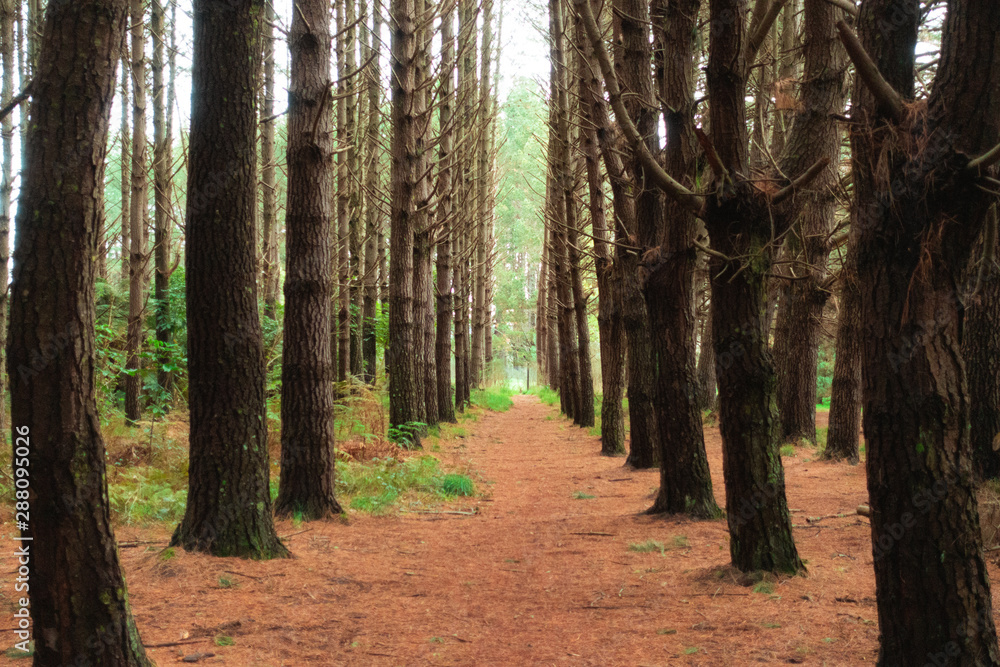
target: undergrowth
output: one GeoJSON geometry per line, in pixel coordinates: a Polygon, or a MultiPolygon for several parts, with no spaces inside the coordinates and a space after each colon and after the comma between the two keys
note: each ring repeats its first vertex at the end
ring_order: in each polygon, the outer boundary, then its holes
{"type": "Polygon", "coordinates": [[[482,389],[475,389],[471,391],[471,401],[473,405],[481,407],[494,412],[506,412],[514,405],[510,397],[516,393],[512,390],[501,386],[495,386],[482,389]]]}
{"type": "Polygon", "coordinates": [[[337,494],[340,501],[355,510],[376,513],[384,512],[406,495],[407,499],[419,501],[447,500],[455,496],[471,496],[474,492],[474,483],[468,476],[456,473],[446,473],[441,470],[439,461],[431,456],[420,456],[400,460],[395,458],[375,459],[365,463],[337,461],[337,494]]]}

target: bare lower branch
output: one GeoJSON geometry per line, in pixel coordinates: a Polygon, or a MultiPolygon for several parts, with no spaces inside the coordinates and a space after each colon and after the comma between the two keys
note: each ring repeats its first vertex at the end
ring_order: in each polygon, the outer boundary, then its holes
{"type": "Polygon", "coordinates": [[[801,175],[795,179],[788,185],[777,192],[771,199],[771,204],[774,205],[778,204],[792,196],[797,190],[806,186],[820,174],[829,164],[830,160],[824,157],[812,165],[801,175]]]}
{"type": "Polygon", "coordinates": [[[875,97],[885,112],[894,120],[898,122],[903,118],[904,104],[903,99],[891,85],[886,81],[852,29],[841,19],[836,25],[840,37],[851,60],[854,64],[858,74],[875,97]]]}

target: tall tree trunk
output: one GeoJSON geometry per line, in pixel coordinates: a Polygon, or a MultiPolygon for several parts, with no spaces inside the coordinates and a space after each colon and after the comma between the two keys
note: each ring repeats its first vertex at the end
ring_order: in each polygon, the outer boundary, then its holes
{"type": "Polygon", "coordinates": [[[190,428],[189,492],[184,518],[172,537],[172,544],[214,555],[264,559],[289,555],[276,534],[271,514],[268,453],[265,420],[265,373],[261,324],[257,310],[255,217],[257,93],[259,85],[262,27],[266,15],[263,0],[234,0],[223,5],[212,0],[195,0],[192,96],[186,226],[186,285],[188,336],[190,428]]]}
{"type": "Polygon", "coordinates": [[[120,154],[120,192],[121,207],[120,216],[120,268],[119,283],[122,289],[127,289],[130,281],[129,258],[131,250],[129,234],[130,228],[130,205],[132,185],[130,110],[129,98],[130,92],[129,82],[131,78],[127,37],[120,58],[121,84],[121,106],[122,112],[120,134],[121,149],[120,154]]]}
{"type": "Polygon", "coordinates": [[[1000,454],[993,444],[1000,433],[1000,274],[995,265],[997,254],[997,212],[995,206],[990,209],[987,224],[982,235],[979,262],[969,267],[973,273],[971,293],[965,299],[967,306],[962,343],[962,351],[966,364],[970,402],[970,435],[974,469],[979,481],[1000,477],[1000,454]]]}
{"type": "Polygon", "coordinates": [[[698,384],[698,407],[703,410],[714,410],[716,402],[716,366],[715,352],[712,337],[711,315],[709,311],[703,319],[700,338],[700,350],[697,364],[698,384]]]}
{"type": "Polygon", "coordinates": [[[476,126],[475,119],[476,23],[476,7],[473,0],[458,0],[458,44],[457,93],[459,113],[455,165],[459,166],[453,178],[457,179],[457,207],[453,229],[455,240],[454,267],[455,301],[456,408],[461,412],[470,401],[470,375],[471,367],[470,348],[469,295],[471,291],[469,271],[469,259],[472,247],[470,243],[470,231],[474,217],[474,200],[472,183],[476,126]]]}
{"type": "Polygon", "coordinates": [[[154,47],[153,58],[154,152],[153,160],[155,197],[155,217],[154,230],[155,264],[154,293],[156,313],[156,337],[161,346],[157,367],[158,384],[165,391],[171,390],[171,373],[165,370],[169,360],[164,347],[172,340],[169,294],[171,242],[171,215],[172,115],[167,113],[165,76],[165,14],[163,0],[151,0],[151,29],[154,47]]]}
{"type": "Polygon", "coordinates": [[[832,116],[842,111],[846,94],[844,82],[847,64],[846,53],[836,36],[834,22],[840,10],[824,0],[805,0],[805,66],[801,96],[801,108],[794,114],[780,161],[782,171],[787,174],[800,173],[819,160],[827,159],[831,166],[815,179],[809,191],[798,196],[792,229],[785,242],[784,257],[797,263],[790,264],[788,280],[779,280],[780,295],[775,332],[775,357],[777,361],[777,402],[781,424],[781,437],[787,441],[803,439],[816,443],[815,412],[819,338],[821,331],[821,318],[829,293],[826,284],[830,246],[828,240],[833,227],[836,204],[834,192],[839,177],[836,169],[840,151],[840,131],[832,116]]]}
{"type": "Polygon", "coordinates": [[[277,237],[277,180],[276,176],[274,99],[275,95],[275,47],[274,28],[275,14],[272,2],[268,1],[266,5],[267,21],[264,29],[263,67],[264,83],[261,96],[260,152],[261,156],[261,279],[264,301],[264,314],[273,320],[277,317],[278,292],[279,288],[279,261],[277,237]]]}
{"type": "Polygon", "coordinates": [[[440,137],[438,146],[437,217],[440,228],[437,246],[436,269],[436,290],[437,324],[435,349],[438,414],[441,422],[456,422],[452,396],[451,369],[451,338],[453,325],[452,262],[454,212],[453,181],[453,157],[454,141],[453,119],[455,60],[455,39],[454,28],[456,4],[449,4],[443,12],[441,26],[441,59],[439,117],[440,137]]]}
{"type": "Polygon", "coordinates": [[[858,282],[857,260],[860,226],[852,223],[848,236],[847,250],[840,273],[840,287],[835,345],[835,359],[831,390],[831,401],[828,422],[827,444],[824,453],[824,459],[845,460],[856,465],[860,460],[859,445],[861,421],[861,353],[860,286],[858,282]]]}
{"type": "Polygon", "coordinates": [[[432,269],[433,265],[433,248],[435,244],[427,233],[426,246],[426,252],[419,268],[422,288],[420,317],[424,320],[422,330],[425,339],[422,343],[423,355],[418,359],[417,363],[422,365],[422,374],[425,409],[425,417],[424,422],[429,425],[435,425],[439,422],[438,409],[438,395],[435,356],[435,315],[434,286],[432,269]]]}
{"type": "MultiPolygon", "coordinates": [[[[13,157],[13,138],[14,130],[12,114],[7,114],[0,126],[0,141],[2,145],[2,175],[0,179],[0,265],[9,267],[10,251],[12,198],[14,172],[13,157]]],[[[0,57],[2,61],[2,91],[0,95],[0,102],[5,108],[13,98],[15,66],[14,59],[14,22],[20,11],[14,0],[1,0],[0,5],[0,57]]],[[[8,387],[8,377],[6,372],[6,354],[8,337],[9,289],[0,292],[0,406],[5,404],[8,387]]],[[[0,409],[0,433],[7,432],[6,410],[0,409]]],[[[102,204],[99,208],[102,231],[107,232],[103,228],[104,216],[102,204]]],[[[103,243],[106,237],[102,233],[98,239],[103,243]]],[[[103,179],[97,186],[103,185],[103,179]]]]}
{"type": "Polygon", "coordinates": [[[538,272],[536,306],[535,313],[535,345],[538,379],[539,385],[546,385],[549,380],[547,354],[546,356],[548,335],[547,322],[547,272],[548,254],[547,231],[543,228],[543,236],[542,253],[538,272]]]}
{"type": "Polygon", "coordinates": [[[418,396],[413,352],[414,308],[413,254],[414,240],[414,215],[419,177],[416,168],[420,160],[417,151],[418,119],[414,102],[416,82],[417,26],[414,0],[390,0],[389,19],[391,38],[391,102],[390,237],[391,259],[389,267],[389,379],[390,425],[397,427],[416,421],[418,396]]]}
{"type": "Polygon", "coordinates": [[[362,254],[360,176],[358,153],[358,109],[361,91],[357,69],[357,13],[356,0],[344,0],[346,5],[346,67],[350,79],[347,83],[348,91],[346,102],[347,125],[346,130],[349,198],[348,202],[349,264],[349,335],[350,357],[349,370],[352,375],[359,377],[362,373],[361,342],[361,270],[362,254]]]}
{"type": "Polygon", "coordinates": [[[17,490],[18,502],[30,503],[34,519],[18,538],[31,585],[30,616],[35,638],[34,665],[94,664],[143,667],[153,664],[146,657],[131,612],[108,507],[104,449],[95,394],[94,288],[100,213],[95,193],[104,176],[107,137],[115,82],[115,68],[126,27],[128,6],[125,0],[82,0],[49,4],[34,80],[14,253],[8,370],[11,377],[13,464],[18,470],[30,470],[31,490],[17,490]]]}
{"type": "Polygon", "coordinates": [[[605,197],[600,163],[595,106],[604,102],[592,48],[587,41],[582,24],[578,16],[575,21],[575,42],[581,50],[577,63],[576,73],[580,108],[581,148],[584,156],[588,188],[588,205],[594,242],[595,266],[598,296],[598,324],[602,379],[601,434],[602,454],[608,456],[624,454],[625,427],[622,400],[624,389],[625,343],[622,325],[617,272],[607,242],[608,233],[605,209],[605,197]]]}
{"type": "Polygon", "coordinates": [[[365,383],[375,384],[377,353],[376,326],[376,305],[378,297],[378,239],[382,234],[378,201],[380,142],[379,126],[381,119],[381,88],[379,58],[372,55],[379,53],[382,18],[381,0],[372,0],[372,26],[364,40],[364,59],[368,63],[366,75],[366,88],[368,108],[368,124],[366,129],[365,158],[365,216],[366,244],[364,256],[364,294],[362,314],[362,351],[365,383]]]}
{"type": "MultiPolygon", "coordinates": [[[[352,138],[348,132],[353,130],[353,121],[349,121],[349,105],[352,112],[354,107],[350,102],[351,95],[348,64],[349,39],[346,6],[354,0],[335,0],[336,15],[337,109],[336,135],[337,139],[337,254],[338,296],[337,301],[337,362],[338,366],[337,381],[345,382],[351,369],[350,324],[350,287],[351,279],[349,246],[351,213],[350,204],[352,175],[349,169],[349,155],[352,138]]],[[[392,249],[394,259],[396,251],[392,249]]]]}
{"type": "Polygon", "coordinates": [[[143,337],[143,319],[145,296],[146,250],[147,166],[145,62],[144,0],[131,0],[130,24],[131,32],[131,73],[133,85],[131,182],[132,192],[129,214],[130,241],[129,310],[127,329],[125,379],[125,424],[133,424],[141,418],[139,401],[141,388],[140,365],[140,349],[143,337]]]}
{"type": "MultiPolygon", "coordinates": [[[[655,401],[659,442],[660,490],[649,513],[687,514],[699,518],[718,518],[721,513],[714,496],[697,396],[698,387],[695,354],[696,309],[695,294],[698,260],[692,244],[698,233],[698,222],[694,215],[674,199],[666,200],[666,215],[659,228],[647,224],[639,226],[639,243],[645,252],[640,269],[644,277],[643,292],[650,317],[651,342],[657,381],[655,401]]],[[[667,134],[666,168],[683,185],[693,186],[697,167],[697,141],[694,133],[696,32],[700,0],[654,2],[654,38],[663,55],[658,68],[659,93],[663,103],[667,134]]],[[[643,27],[638,35],[648,52],[649,42],[643,27]]],[[[640,218],[640,222],[654,222],[648,218],[640,218]]]]}
{"type": "Polygon", "coordinates": [[[976,187],[979,175],[997,175],[990,161],[973,168],[969,159],[992,150],[1000,138],[1000,59],[997,46],[1000,18],[992,1],[949,2],[942,34],[940,61],[927,103],[911,110],[903,101],[912,99],[914,56],[920,24],[919,12],[900,14],[897,3],[887,0],[865,0],[857,20],[860,44],[881,73],[857,77],[852,97],[854,200],[852,223],[860,228],[857,260],[860,297],[863,415],[880,641],[879,665],[904,665],[948,662],[960,665],[1000,664],[976,499],[969,432],[969,393],[961,349],[964,308],[958,293],[958,283],[993,198],[976,187]]]}
{"type": "Polygon", "coordinates": [[[331,260],[333,145],[332,115],[318,112],[329,92],[330,66],[330,19],[327,0],[295,0],[289,42],[291,57],[288,122],[288,196],[286,210],[286,266],[282,377],[281,426],[281,476],[274,512],[279,516],[298,514],[309,520],[326,518],[342,511],[334,496],[334,374],[329,327],[333,281],[329,271],[331,260]]]}
{"type": "Polygon", "coordinates": [[[477,387],[483,386],[485,373],[485,340],[488,321],[487,278],[488,249],[487,244],[488,216],[492,216],[492,212],[488,207],[488,193],[492,176],[490,168],[489,141],[489,126],[492,122],[490,111],[491,87],[490,81],[492,40],[493,0],[481,0],[482,28],[478,106],[479,119],[477,123],[476,162],[476,253],[474,258],[475,274],[475,291],[473,301],[474,318],[472,344],[472,384],[477,387]]]}

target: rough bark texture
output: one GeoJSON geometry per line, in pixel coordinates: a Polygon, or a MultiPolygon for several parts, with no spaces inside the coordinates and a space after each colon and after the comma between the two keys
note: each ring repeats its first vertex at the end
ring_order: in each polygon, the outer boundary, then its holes
{"type": "Polygon", "coordinates": [[[366,242],[364,260],[365,271],[364,278],[365,286],[362,313],[362,350],[365,383],[373,384],[376,376],[377,356],[376,323],[376,305],[378,297],[378,239],[382,233],[378,202],[380,142],[379,126],[381,118],[380,108],[381,90],[379,59],[370,57],[378,49],[382,23],[380,0],[374,0],[372,8],[372,26],[365,39],[364,46],[364,58],[367,63],[366,84],[368,111],[368,124],[366,130],[365,159],[365,195],[366,201],[365,214],[366,242]]]}
{"type": "MultiPolygon", "coordinates": [[[[978,514],[969,435],[969,395],[961,347],[964,309],[957,286],[993,197],[976,188],[977,175],[996,174],[995,166],[969,171],[969,158],[985,153],[1000,141],[1000,16],[993,1],[949,2],[942,35],[941,61],[926,106],[895,113],[886,98],[876,99],[859,76],[855,87],[852,130],[855,205],[853,223],[860,226],[858,261],[861,328],[863,417],[880,640],[879,665],[911,665],[932,662],[971,666],[1000,664],[978,514]]],[[[860,41],[888,83],[904,99],[911,97],[919,13],[906,13],[891,32],[884,29],[900,12],[892,0],[865,0],[857,21],[860,41]]]]}
{"type": "Polygon", "coordinates": [[[288,119],[288,195],[286,211],[286,264],[282,375],[281,428],[281,477],[274,511],[279,517],[299,514],[307,520],[320,519],[342,512],[334,496],[335,486],[333,358],[328,334],[333,283],[329,270],[331,259],[333,143],[331,114],[320,113],[328,93],[330,70],[330,18],[326,0],[296,0],[289,35],[291,59],[288,119]]]}
{"type": "Polygon", "coordinates": [[[276,535],[271,513],[268,455],[265,420],[265,373],[261,327],[257,307],[254,217],[256,177],[256,105],[261,53],[261,29],[265,14],[263,0],[235,0],[225,4],[207,0],[194,1],[194,45],[186,236],[186,286],[188,333],[190,429],[189,491],[185,516],[173,536],[172,544],[217,555],[265,559],[289,554],[276,535]]]}
{"type": "Polygon", "coordinates": [[[476,158],[476,205],[475,224],[476,234],[474,264],[475,275],[473,305],[472,359],[471,366],[472,386],[482,387],[485,379],[485,341],[488,323],[487,278],[488,251],[487,244],[488,217],[493,213],[488,208],[488,192],[492,176],[489,169],[490,161],[488,139],[489,135],[488,126],[492,121],[489,115],[491,90],[490,82],[493,0],[481,0],[482,24],[481,54],[479,59],[480,73],[477,107],[478,111],[477,134],[475,145],[476,158]]]}
{"type": "MultiPolygon", "coordinates": [[[[666,214],[661,227],[642,225],[639,229],[639,243],[645,252],[640,269],[643,280],[643,291],[650,316],[652,350],[657,371],[655,407],[657,417],[660,459],[660,490],[649,513],[685,514],[698,518],[717,518],[722,514],[715,500],[705,447],[698,393],[697,369],[695,361],[695,284],[699,259],[693,242],[698,233],[698,222],[692,213],[671,199],[666,202],[666,214]]],[[[659,95],[663,102],[667,133],[666,168],[682,185],[693,186],[696,172],[697,141],[694,132],[695,99],[694,94],[696,31],[700,0],[684,0],[661,3],[657,0],[653,6],[655,44],[663,55],[657,67],[659,95]]]]}
{"type": "Polygon", "coordinates": [[[437,246],[435,300],[437,309],[435,350],[438,412],[441,422],[456,422],[452,393],[451,370],[451,335],[453,323],[452,268],[453,235],[452,231],[454,206],[453,189],[453,121],[455,58],[455,39],[454,28],[456,5],[450,5],[442,16],[441,33],[442,44],[441,57],[439,119],[440,137],[438,146],[437,217],[440,228],[437,246]]]}
{"type": "MultiPolygon", "coordinates": [[[[336,192],[337,206],[336,266],[337,270],[336,347],[337,381],[345,382],[350,371],[350,277],[350,257],[349,250],[351,213],[350,208],[350,180],[352,176],[349,170],[348,104],[351,96],[349,74],[347,63],[347,34],[346,5],[352,0],[335,0],[336,26],[336,60],[337,66],[336,101],[337,115],[336,128],[337,150],[336,192]]],[[[392,249],[393,258],[396,251],[392,249]]]]}
{"type": "Polygon", "coordinates": [[[715,346],[727,513],[730,536],[730,554],[734,566],[743,571],[765,570],[795,572],[803,568],[794,543],[785,493],[783,469],[778,449],[778,418],[775,403],[776,378],[766,335],[767,276],[771,266],[772,219],[766,199],[751,181],[742,180],[749,170],[745,96],[747,71],[746,0],[713,0],[710,6],[711,25],[720,27],[712,35],[707,73],[712,139],[723,174],[715,174],[719,196],[708,198],[704,219],[715,249],[733,260],[711,257],[713,342],[715,346]]]}
{"type": "Polygon", "coordinates": [[[129,257],[131,249],[129,235],[129,215],[132,184],[131,177],[131,153],[130,106],[129,102],[131,77],[126,35],[120,60],[121,92],[121,110],[122,108],[120,135],[120,199],[121,203],[120,220],[120,270],[119,283],[122,289],[127,289],[129,282],[129,257]]]}
{"type": "Polygon", "coordinates": [[[346,100],[347,125],[345,135],[347,143],[347,165],[349,177],[348,221],[349,245],[349,347],[350,353],[349,370],[352,376],[360,376],[362,372],[361,345],[361,270],[362,254],[360,176],[358,153],[358,115],[360,92],[357,58],[358,41],[357,36],[357,9],[356,0],[345,0],[346,10],[346,37],[345,64],[350,79],[347,83],[348,93],[346,100]]]}
{"type": "MultiPolygon", "coordinates": [[[[13,166],[13,113],[4,118],[0,128],[0,139],[3,163],[0,179],[0,265],[9,267],[11,228],[12,194],[14,173],[13,166]]],[[[7,106],[13,98],[14,74],[14,29],[15,17],[19,17],[20,10],[13,0],[1,0],[0,5],[0,57],[2,61],[2,90],[0,94],[0,105],[7,106]]],[[[8,337],[8,322],[10,289],[0,292],[0,406],[5,399],[9,387],[7,374],[2,370],[6,368],[6,352],[8,337]]],[[[105,243],[103,204],[99,208],[101,229],[99,233],[99,243],[105,243]]],[[[8,426],[5,411],[0,411],[0,433],[6,432],[8,426]]],[[[106,246],[98,251],[106,254],[106,246]]],[[[99,265],[98,272],[100,278],[101,269],[99,265]]],[[[103,180],[97,186],[102,187],[103,180]]],[[[106,262],[104,266],[106,280],[106,262]]]]}
{"type": "Polygon", "coordinates": [[[620,306],[619,279],[607,241],[608,235],[603,177],[601,171],[596,119],[599,114],[594,107],[604,104],[598,67],[594,61],[593,50],[586,38],[579,17],[575,21],[575,41],[581,49],[576,68],[577,91],[580,101],[581,148],[584,156],[588,189],[588,206],[594,243],[595,267],[598,296],[598,324],[602,379],[601,436],[602,454],[608,456],[624,454],[625,427],[622,401],[624,389],[625,345],[620,306]]]}
{"type": "Polygon", "coordinates": [[[275,149],[275,124],[274,111],[275,65],[274,10],[271,2],[267,2],[267,23],[264,28],[264,48],[263,53],[264,83],[261,96],[261,193],[262,208],[261,217],[261,280],[264,302],[264,314],[272,319],[276,318],[280,278],[277,225],[277,187],[275,149]]]}
{"type": "Polygon", "coordinates": [[[45,667],[86,664],[145,667],[152,664],[146,657],[130,609],[108,507],[104,449],[95,394],[94,287],[100,213],[96,194],[103,177],[116,67],[126,26],[126,0],[80,0],[49,4],[34,81],[14,253],[9,353],[14,467],[30,470],[30,488],[17,491],[18,502],[30,501],[30,512],[18,517],[31,525],[20,535],[33,541],[13,542],[31,556],[25,561],[31,586],[30,615],[35,638],[34,664],[45,667]]]}
{"type": "Polygon", "coordinates": [[[415,377],[414,340],[414,283],[413,278],[414,214],[418,182],[417,166],[420,161],[417,150],[418,119],[415,114],[414,96],[415,84],[416,26],[414,0],[390,0],[389,23],[391,38],[391,103],[390,236],[391,260],[389,266],[389,348],[388,361],[390,412],[390,425],[398,427],[417,420],[419,395],[415,377]]]}
{"type": "Polygon", "coordinates": [[[145,68],[145,21],[143,0],[132,0],[130,21],[131,35],[131,74],[133,83],[131,181],[132,190],[129,214],[130,241],[129,282],[129,312],[127,326],[125,379],[125,424],[134,424],[141,416],[139,403],[141,387],[140,364],[140,351],[143,335],[143,320],[145,296],[146,249],[147,177],[146,107],[145,68]]]}
{"type": "Polygon", "coordinates": [[[974,468],[979,481],[1000,477],[1000,454],[993,444],[1000,432],[1000,273],[995,264],[997,240],[997,213],[995,207],[990,210],[987,225],[977,249],[981,260],[970,267],[973,274],[971,294],[965,299],[966,307],[962,352],[965,359],[970,400],[970,434],[974,468]]]}
{"type": "Polygon", "coordinates": [[[794,262],[787,269],[788,280],[778,280],[780,292],[774,337],[778,379],[777,400],[783,440],[792,441],[803,439],[816,443],[815,413],[819,338],[821,331],[821,317],[829,295],[826,285],[829,239],[833,226],[836,203],[834,193],[839,177],[837,167],[840,150],[840,130],[831,115],[841,113],[847,92],[844,83],[847,64],[846,52],[836,36],[835,20],[842,11],[824,0],[805,0],[804,72],[799,105],[792,119],[780,165],[784,174],[800,174],[819,159],[829,159],[830,165],[811,183],[808,191],[797,195],[787,207],[794,207],[792,227],[784,248],[784,259],[794,262]]]}
{"type": "Polygon", "coordinates": [[[701,410],[714,410],[716,403],[716,363],[714,346],[712,340],[712,329],[710,307],[709,312],[704,316],[701,328],[699,352],[697,365],[698,383],[698,405],[701,410]]]}
{"type": "MultiPolygon", "coordinates": [[[[162,0],[151,0],[151,29],[154,46],[153,59],[154,153],[153,158],[155,198],[154,241],[155,262],[154,289],[156,328],[156,339],[164,347],[172,341],[169,295],[171,238],[172,221],[170,216],[172,183],[171,179],[172,149],[171,115],[166,113],[165,57],[166,45],[164,4],[162,0]]],[[[161,346],[157,367],[157,381],[162,390],[170,390],[171,374],[163,369],[170,359],[161,346]]]]}

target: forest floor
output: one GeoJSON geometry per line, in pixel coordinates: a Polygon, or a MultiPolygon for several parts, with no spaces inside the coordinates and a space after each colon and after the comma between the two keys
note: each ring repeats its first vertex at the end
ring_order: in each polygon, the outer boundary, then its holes
{"type": "MultiPolygon", "coordinates": [[[[173,664],[194,653],[215,654],[199,662],[239,666],[358,665],[721,665],[770,664],[858,665],[875,662],[878,634],[869,525],[854,509],[866,500],[864,467],[819,462],[813,449],[802,447],[784,458],[788,496],[800,555],[807,561],[808,575],[748,581],[730,568],[726,520],[704,522],[644,516],[658,486],[658,472],[623,468],[623,459],[600,457],[598,439],[575,427],[533,396],[515,396],[511,411],[487,414],[469,426],[469,436],[442,442],[436,455],[442,462],[476,470],[480,495],[455,500],[431,513],[350,514],[349,520],[301,524],[278,522],[295,558],[265,562],[220,559],[178,551],[165,559],[162,552],[170,527],[116,529],[120,543],[153,542],[121,549],[133,610],[146,645],[181,644],[148,649],[158,664],[173,664]]],[[[719,429],[706,427],[706,440],[717,500],[724,502],[719,429]]],[[[5,597],[12,588],[12,548],[0,555],[0,587],[5,597]]]]}

